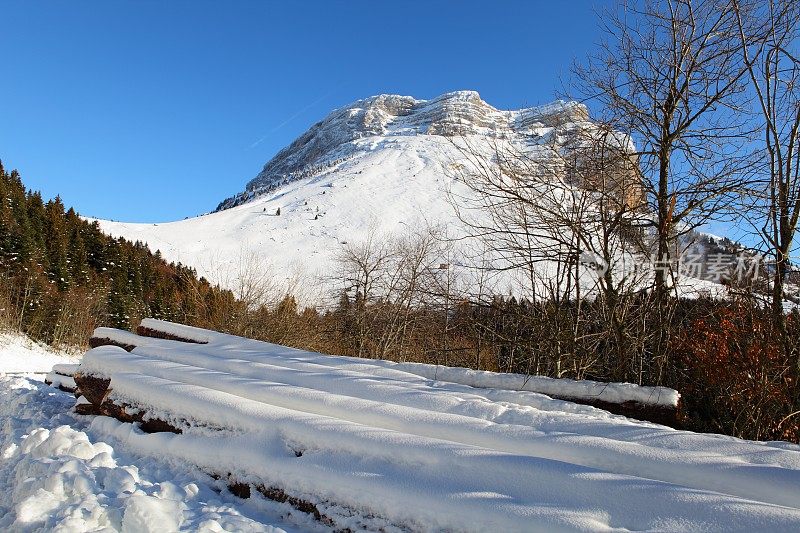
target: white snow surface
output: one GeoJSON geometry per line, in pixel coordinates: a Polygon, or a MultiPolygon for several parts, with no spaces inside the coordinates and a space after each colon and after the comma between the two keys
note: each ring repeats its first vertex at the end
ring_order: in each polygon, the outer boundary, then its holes
{"type": "MultiPolygon", "coordinates": [[[[408,362],[396,362],[385,360],[366,360],[362,358],[340,356],[333,358],[327,356],[264,343],[255,343],[255,347],[267,346],[261,349],[272,353],[276,350],[299,354],[307,359],[312,358],[326,365],[354,365],[358,368],[366,362],[371,366],[378,366],[419,376],[431,380],[446,382],[480,388],[531,392],[581,400],[598,400],[613,403],[635,402],[643,404],[677,408],[680,396],[676,390],[664,387],[639,386],[631,383],[607,383],[588,380],[555,379],[547,377],[473,370],[466,368],[408,362]]],[[[219,344],[219,334],[203,329],[145,317],[140,323],[143,327],[202,344],[214,343],[219,344]]],[[[100,327],[93,334],[98,338],[109,338],[125,344],[144,346],[153,341],[124,331],[100,327]]],[[[248,344],[256,341],[239,338],[236,342],[248,344]]],[[[214,365],[216,359],[204,359],[204,363],[214,365]]]]}
{"type": "Polygon", "coordinates": [[[78,363],[80,355],[56,350],[33,341],[26,336],[0,330],[0,373],[49,373],[58,363],[78,363]]]}
{"type": "Polygon", "coordinates": [[[597,400],[612,403],[622,403],[631,401],[643,404],[671,407],[677,407],[680,397],[678,391],[665,387],[654,387],[640,386],[629,383],[607,383],[585,380],[556,379],[543,376],[534,376],[494,372],[410,362],[396,363],[389,361],[375,361],[376,365],[385,366],[434,380],[465,385],[472,387],[532,392],[577,400],[597,400]]]}
{"type": "Polygon", "coordinates": [[[73,357],[38,345],[20,335],[4,334],[0,348],[0,360],[14,357],[13,372],[26,375],[0,374],[0,530],[19,532],[48,531],[71,532],[99,531],[146,532],[196,531],[289,532],[328,530],[301,513],[294,512],[287,506],[257,497],[244,501],[227,492],[223,483],[212,479],[185,463],[171,462],[160,457],[139,455],[91,428],[91,418],[74,415],[71,410],[76,398],[40,382],[43,361],[69,361],[73,357]],[[25,348],[24,357],[17,359],[21,346],[25,348]]]}
{"type": "MultiPolygon", "coordinates": [[[[796,530],[800,525],[800,447],[785,443],[757,443],[716,435],[695,434],[637,421],[526,391],[480,388],[433,380],[388,364],[316,354],[170,324],[163,327],[180,336],[205,335],[207,345],[137,338],[131,354],[111,345],[97,348],[86,353],[79,371],[111,378],[111,398],[182,428],[183,434],[143,434],[134,426],[103,417],[95,418],[90,429],[143,456],[155,456],[212,470],[232,472],[239,478],[272,486],[317,504],[323,512],[337,517],[339,527],[370,528],[381,518],[387,524],[423,531],[677,530],[796,530]]],[[[131,341],[131,334],[100,329],[95,336],[131,341]]],[[[158,321],[147,321],[146,326],[159,329],[158,321]]]]}
{"type": "Polygon", "coordinates": [[[76,384],[74,378],[69,376],[65,376],[55,372],[52,372],[47,374],[45,381],[55,387],[64,387],[72,390],[76,390],[76,384]]]}

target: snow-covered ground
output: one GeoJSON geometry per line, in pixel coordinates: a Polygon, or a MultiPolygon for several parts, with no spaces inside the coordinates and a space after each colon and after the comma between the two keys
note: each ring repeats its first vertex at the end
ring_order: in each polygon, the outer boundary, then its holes
{"type": "Polygon", "coordinates": [[[54,365],[62,363],[77,363],[80,359],[82,354],[76,353],[70,353],[54,350],[47,346],[37,343],[22,335],[0,330],[0,373],[12,373],[21,374],[32,373],[45,374],[50,372],[54,365]]]}
{"type": "Polygon", "coordinates": [[[304,514],[293,512],[288,506],[259,498],[242,500],[228,493],[223,485],[186,464],[139,455],[91,429],[91,419],[71,414],[76,398],[43,383],[43,372],[56,363],[74,361],[74,356],[52,351],[19,335],[6,333],[0,336],[0,486],[0,530],[17,532],[40,531],[80,532],[89,531],[163,532],[176,531],[325,531],[304,514]]]}

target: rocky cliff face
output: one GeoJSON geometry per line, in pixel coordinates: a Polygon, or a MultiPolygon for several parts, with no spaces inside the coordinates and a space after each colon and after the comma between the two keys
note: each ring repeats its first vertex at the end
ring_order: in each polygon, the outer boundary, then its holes
{"type": "Polygon", "coordinates": [[[431,100],[418,100],[408,96],[382,95],[370,97],[334,111],[277,154],[246,187],[245,191],[220,203],[218,210],[234,207],[287,183],[313,174],[348,157],[361,148],[354,142],[369,137],[415,136],[422,135],[454,136],[475,135],[525,141],[529,138],[539,138],[544,130],[572,129],[577,124],[589,123],[587,107],[579,103],[558,101],[547,105],[511,111],[501,111],[484,102],[476,91],[459,91],[445,94],[431,100]]]}

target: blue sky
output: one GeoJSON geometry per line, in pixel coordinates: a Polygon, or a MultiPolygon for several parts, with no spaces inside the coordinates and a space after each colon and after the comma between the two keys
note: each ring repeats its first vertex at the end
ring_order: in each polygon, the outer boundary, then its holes
{"type": "Polygon", "coordinates": [[[399,93],[426,99],[456,89],[474,89],[497,108],[517,108],[553,100],[574,59],[584,58],[600,35],[591,1],[518,1],[502,2],[322,2],[97,1],[67,2],[4,1],[0,7],[0,157],[6,167],[19,169],[26,184],[50,197],[57,194],[85,215],[129,221],[161,221],[184,218],[214,209],[219,201],[239,191],[276,152],[333,109],[363,97],[381,93],[399,93]]]}

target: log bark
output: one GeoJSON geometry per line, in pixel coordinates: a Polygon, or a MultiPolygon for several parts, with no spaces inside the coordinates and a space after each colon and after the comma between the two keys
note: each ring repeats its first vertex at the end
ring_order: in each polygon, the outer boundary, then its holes
{"type": "Polygon", "coordinates": [[[281,489],[273,487],[267,487],[260,484],[255,486],[256,490],[265,497],[271,500],[282,503],[287,503],[299,511],[313,515],[315,519],[331,527],[336,526],[333,520],[320,512],[314,504],[305,500],[291,496],[281,489]]]}
{"type": "Polygon", "coordinates": [[[76,373],[74,377],[76,384],[81,391],[82,395],[92,404],[99,407],[103,404],[109,391],[110,379],[78,373],[76,373]]]}
{"type": "MultiPolygon", "coordinates": [[[[301,512],[312,515],[316,520],[330,527],[335,527],[334,520],[320,512],[316,505],[306,500],[291,496],[281,489],[276,487],[268,487],[262,484],[251,485],[237,480],[229,473],[225,476],[215,473],[210,473],[211,477],[215,479],[222,479],[224,476],[227,480],[227,487],[230,492],[240,498],[247,499],[251,498],[253,488],[267,499],[281,503],[286,503],[301,512]]],[[[338,529],[339,532],[344,533],[351,530],[347,529],[338,529]]]]}
{"type": "Polygon", "coordinates": [[[103,414],[98,406],[90,403],[84,403],[82,404],[77,404],[74,409],[75,409],[75,413],[80,415],[95,416],[101,415],[103,414]]]}
{"type": "Polygon", "coordinates": [[[136,334],[140,336],[145,337],[189,343],[194,344],[207,344],[207,342],[184,338],[157,330],[139,325],[136,330],[136,334]]]}
{"type": "Polygon", "coordinates": [[[109,399],[111,379],[79,373],[75,375],[75,380],[84,397],[91,403],[76,405],[76,413],[80,414],[108,416],[127,423],[139,422],[141,430],[147,433],[168,432],[181,434],[182,430],[163,420],[153,417],[148,417],[146,412],[139,410],[133,409],[128,405],[115,403],[109,399]]]}
{"type": "Polygon", "coordinates": [[[680,402],[677,407],[672,407],[659,405],[645,404],[632,401],[617,403],[581,398],[573,398],[566,396],[549,395],[553,398],[589,406],[605,410],[613,414],[625,416],[629,418],[650,422],[667,426],[676,429],[683,429],[682,414],[680,407],[680,402]]]}
{"type": "Polygon", "coordinates": [[[102,346],[108,346],[108,345],[120,347],[124,349],[125,351],[130,352],[137,346],[128,344],[113,340],[108,338],[93,337],[89,339],[89,346],[92,348],[96,348],[102,346]]]}

